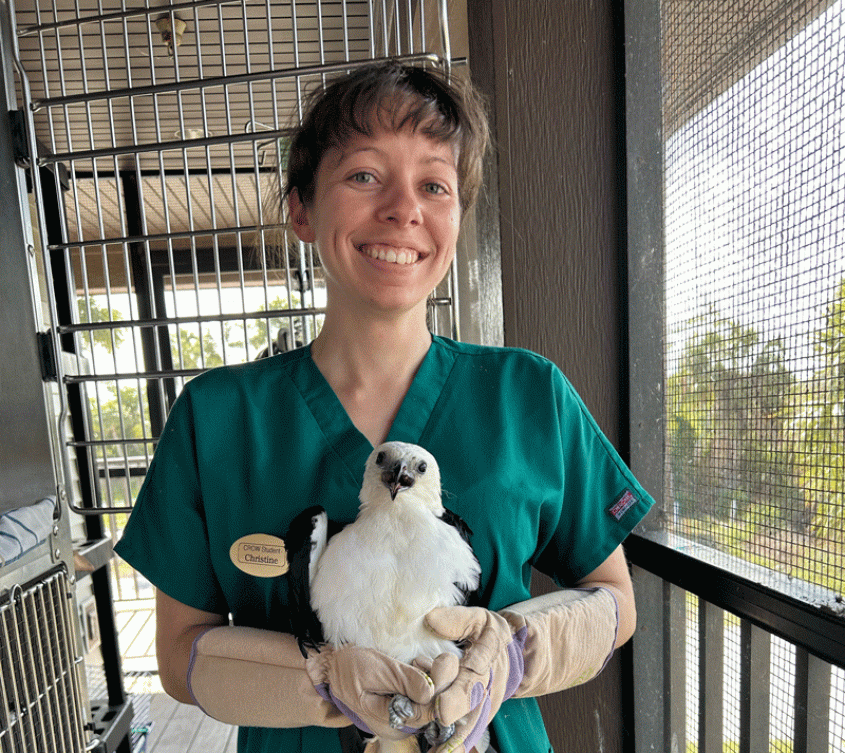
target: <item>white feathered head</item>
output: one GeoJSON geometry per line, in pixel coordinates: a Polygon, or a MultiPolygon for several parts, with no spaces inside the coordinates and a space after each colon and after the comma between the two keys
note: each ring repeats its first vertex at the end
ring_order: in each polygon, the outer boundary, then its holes
{"type": "Polygon", "coordinates": [[[403,498],[412,499],[418,504],[422,504],[432,512],[440,512],[442,509],[439,467],[434,457],[427,451],[418,445],[400,442],[387,442],[376,447],[367,460],[360,497],[362,508],[378,503],[396,503],[403,498]]]}

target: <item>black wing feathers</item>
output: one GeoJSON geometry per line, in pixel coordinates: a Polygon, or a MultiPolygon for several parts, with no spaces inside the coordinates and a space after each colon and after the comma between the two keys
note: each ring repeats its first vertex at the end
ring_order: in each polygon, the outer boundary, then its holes
{"type": "Polygon", "coordinates": [[[471,544],[472,531],[463,519],[445,507],[441,518],[443,521],[457,529],[463,540],[470,544],[471,544]]]}
{"type": "Polygon", "coordinates": [[[285,538],[289,564],[288,579],[291,600],[290,609],[290,619],[291,631],[298,643],[303,656],[307,658],[306,647],[317,649],[324,641],[321,625],[311,606],[310,589],[310,564],[312,552],[312,536],[314,529],[314,518],[325,511],[320,505],[308,508],[296,516],[291,523],[285,538]]]}
{"type": "MultiPolygon", "coordinates": [[[[445,507],[441,518],[444,522],[456,528],[463,540],[471,546],[472,531],[464,520],[455,513],[445,507]]],[[[455,584],[464,597],[463,605],[469,605],[477,603],[480,587],[471,591],[467,589],[459,584],[455,584]]]]}

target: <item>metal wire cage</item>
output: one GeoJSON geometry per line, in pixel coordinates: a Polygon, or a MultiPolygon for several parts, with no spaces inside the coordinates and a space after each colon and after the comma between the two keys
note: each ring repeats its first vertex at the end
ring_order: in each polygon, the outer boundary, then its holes
{"type": "MultiPolygon", "coordinates": [[[[277,196],[284,164],[283,128],[299,116],[302,95],[333,74],[371,60],[390,57],[449,68],[451,61],[446,3],[421,0],[310,0],[198,0],[160,7],[88,0],[42,0],[16,9],[21,97],[31,112],[39,176],[36,197],[62,348],[76,356],[58,369],[68,391],[63,413],[70,416],[75,430],[64,446],[75,452],[80,473],[81,501],[71,494],[71,507],[82,514],[128,513],[169,410],[185,381],[208,367],[245,361],[308,343],[320,329],[325,298],[321,266],[312,248],[285,239],[277,196]]],[[[456,336],[456,284],[453,272],[432,299],[432,329],[456,336]]],[[[75,477],[69,452],[63,456],[66,479],[75,477]]]]}
{"type": "Polygon", "coordinates": [[[70,583],[64,570],[59,570],[26,587],[17,586],[4,594],[0,606],[0,744],[1,753],[51,753],[57,751],[80,753],[85,749],[86,736],[81,715],[83,696],[75,660],[76,650],[70,604],[70,583]]]}

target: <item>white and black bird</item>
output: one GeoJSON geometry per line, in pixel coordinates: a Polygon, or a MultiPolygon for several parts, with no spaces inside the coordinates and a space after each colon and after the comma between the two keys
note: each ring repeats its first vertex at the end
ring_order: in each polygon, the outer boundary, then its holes
{"type": "MultiPolygon", "coordinates": [[[[481,568],[470,544],[471,531],[465,523],[442,505],[439,467],[434,457],[419,445],[390,441],[377,447],[367,459],[356,520],[330,536],[332,525],[321,506],[306,509],[292,523],[286,538],[290,563],[291,629],[302,647],[318,648],[322,642],[337,646],[347,642],[379,651],[406,663],[422,658],[432,660],[443,653],[462,654],[459,646],[432,633],[424,623],[424,616],[435,607],[465,605],[478,588],[481,568]]],[[[409,701],[398,695],[391,704],[391,724],[398,728],[410,712],[409,701]]],[[[424,732],[429,744],[444,742],[452,733],[434,723],[424,732]]]]}

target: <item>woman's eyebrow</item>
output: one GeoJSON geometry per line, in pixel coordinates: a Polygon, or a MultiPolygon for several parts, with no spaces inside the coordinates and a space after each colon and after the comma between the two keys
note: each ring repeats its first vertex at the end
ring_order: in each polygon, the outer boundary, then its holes
{"type": "MultiPolygon", "coordinates": [[[[376,146],[367,145],[363,146],[359,146],[340,151],[336,164],[340,165],[349,158],[359,153],[370,152],[378,156],[384,157],[386,153],[376,146]]],[[[455,165],[454,161],[438,155],[432,154],[418,160],[424,164],[429,164],[439,162],[449,167],[454,169],[455,165]]]]}
{"type": "Polygon", "coordinates": [[[339,151],[338,164],[342,163],[351,156],[364,152],[371,152],[380,155],[384,155],[383,151],[374,146],[361,146],[339,151]]]}

